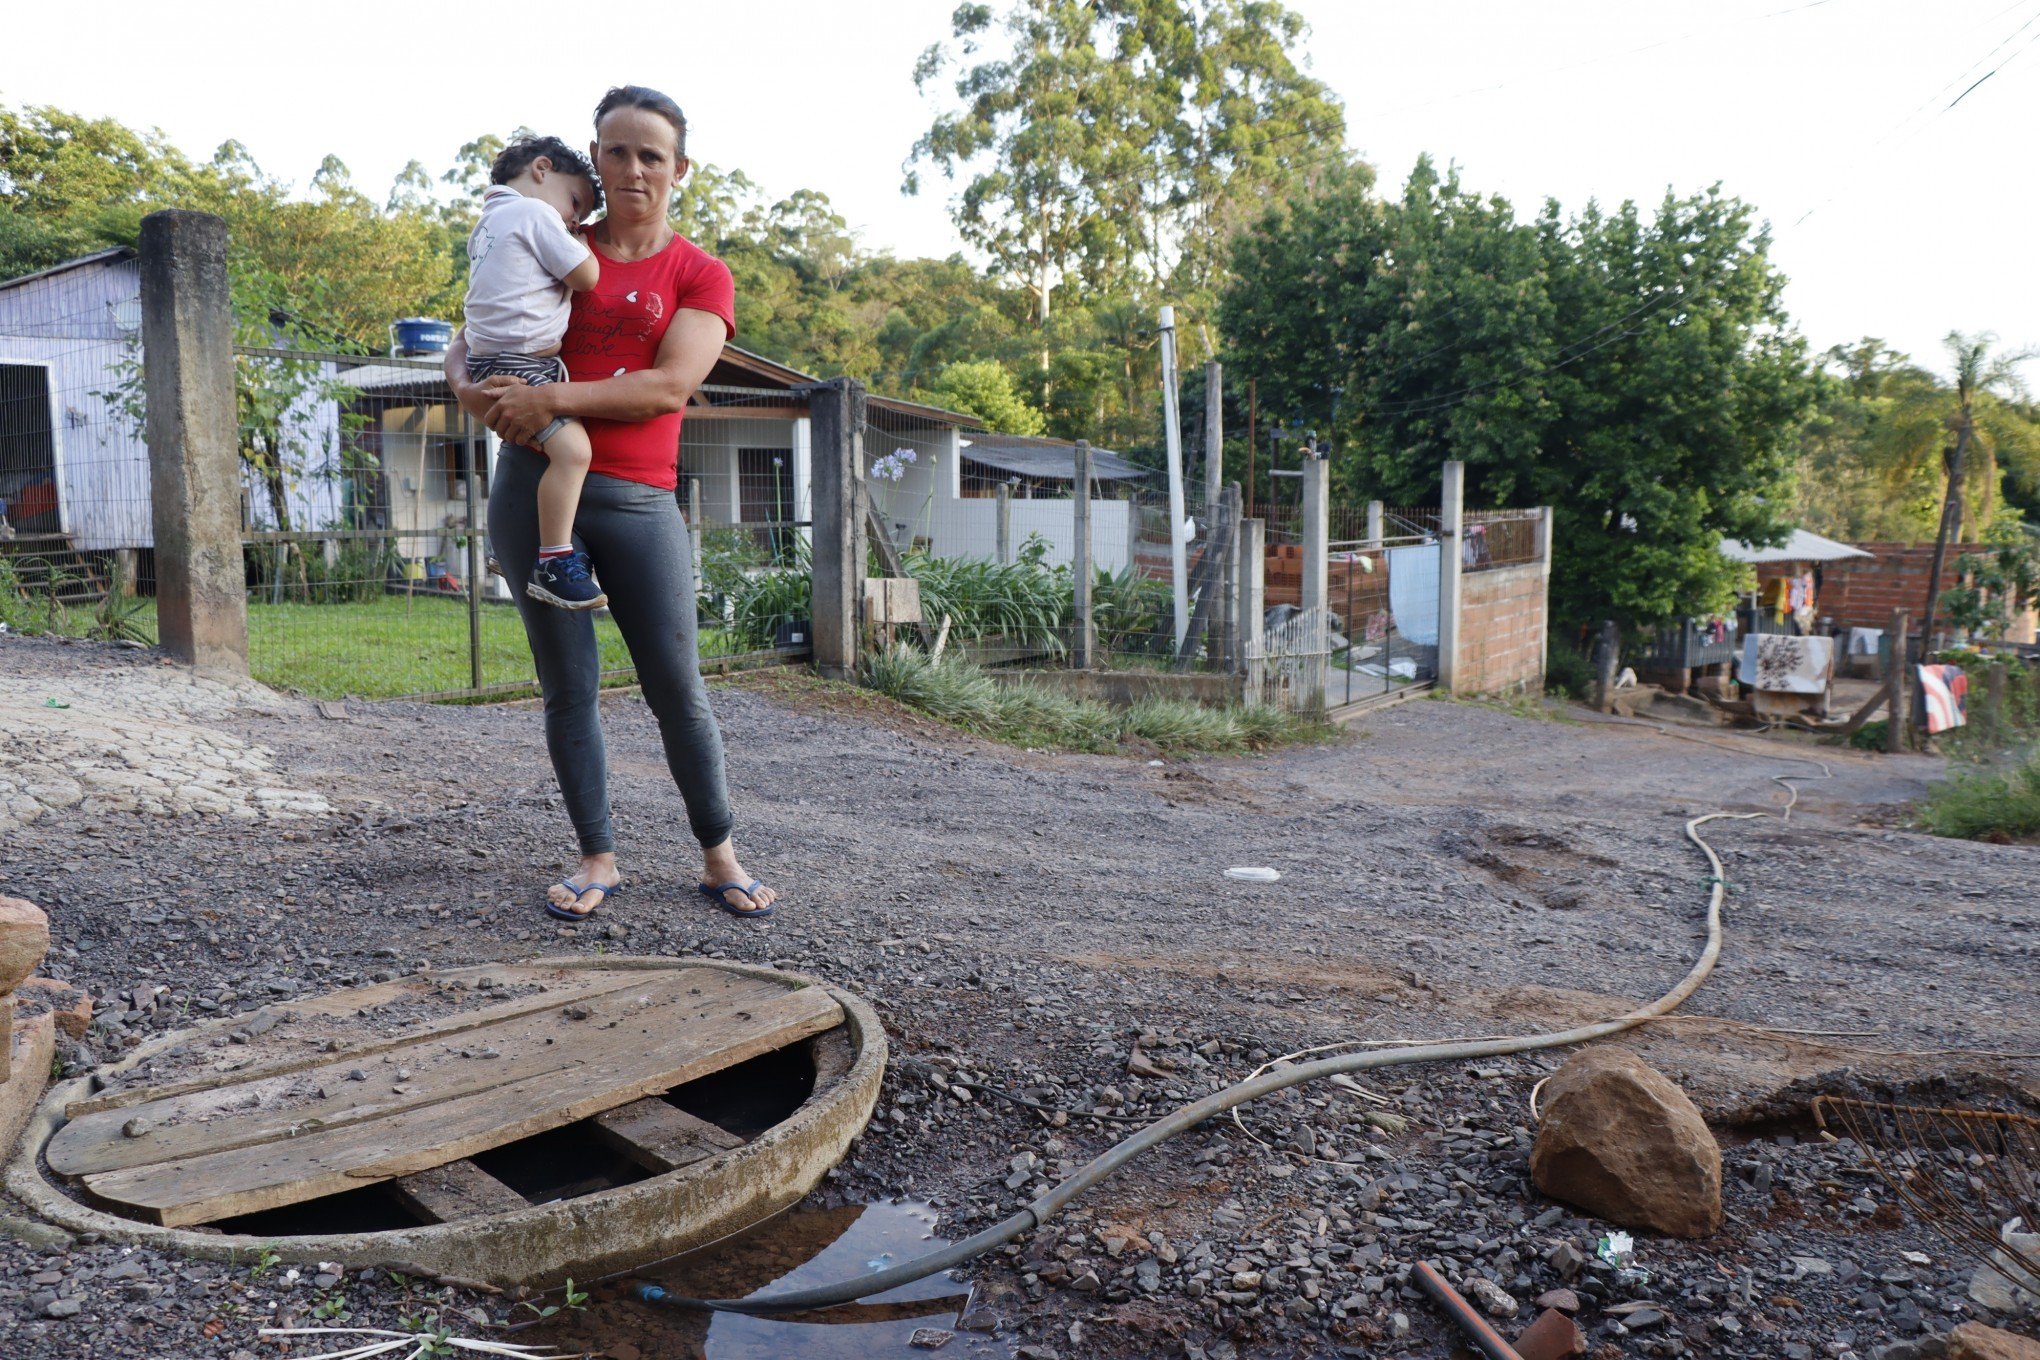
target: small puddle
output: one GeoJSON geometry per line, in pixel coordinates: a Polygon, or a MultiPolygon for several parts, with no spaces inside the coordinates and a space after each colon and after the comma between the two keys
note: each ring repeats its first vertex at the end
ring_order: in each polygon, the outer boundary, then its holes
{"type": "MultiPolygon", "coordinates": [[[[590,1352],[621,1360],[914,1360],[932,1353],[910,1343],[918,1329],[951,1332],[970,1302],[969,1286],[938,1274],[853,1305],[788,1318],[706,1313],[640,1301],[635,1287],[651,1282],[678,1296],[729,1298],[830,1283],[885,1269],[946,1244],[932,1233],[938,1213],[926,1203],[902,1200],[822,1210],[792,1210],[711,1247],[650,1265],[593,1286],[585,1309],[561,1315],[515,1338],[569,1352],[590,1352]]],[[[1010,1356],[1010,1347],[961,1331],[940,1349],[944,1358],[1010,1356]]]]}

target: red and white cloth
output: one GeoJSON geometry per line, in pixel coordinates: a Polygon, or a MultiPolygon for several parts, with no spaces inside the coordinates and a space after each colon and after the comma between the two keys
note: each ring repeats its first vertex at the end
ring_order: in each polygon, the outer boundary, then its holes
{"type": "Polygon", "coordinates": [[[1925,711],[1928,734],[1937,734],[1966,724],[1966,696],[1968,677],[1961,667],[1947,664],[1918,665],[1917,672],[1925,711]]]}

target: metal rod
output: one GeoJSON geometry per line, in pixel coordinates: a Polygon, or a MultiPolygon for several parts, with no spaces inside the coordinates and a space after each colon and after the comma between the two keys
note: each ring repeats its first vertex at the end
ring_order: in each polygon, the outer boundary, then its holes
{"type": "Polygon", "coordinates": [[[1428,1263],[1419,1261],[1413,1270],[1418,1284],[1468,1337],[1479,1351],[1491,1360],[1522,1360],[1521,1355],[1455,1290],[1428,1263]]]}

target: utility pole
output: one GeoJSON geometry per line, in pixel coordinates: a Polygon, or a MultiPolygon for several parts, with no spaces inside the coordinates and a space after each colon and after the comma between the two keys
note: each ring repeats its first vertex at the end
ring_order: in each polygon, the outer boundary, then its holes
{"type": "Polygon", "coordinates": [[[1175,318],[1173,306],[1163,305],[1159,316],[1166,451],[1169,478],[1171,554],[1174,626],[1173,635],[1174,647],[1179,651],[1188,632],[1189,618],[1187,591],[1185,526],[1186,514],[1184,479],[1177,383],[1175,318]]]}
{"type": "Polygon", "coordinates": [[[1966,451],[1970,436],[1971,423],[1967,392],[1962,394],[1962,407],[1958,422],[1955,445],[1950,462],[1946,494],[1929,575],[1926,601],[1921,624],[1921,657],[1923,664],[1930,657],[1933,647],[1933,628],[1950,538],[1959,528],[1962,512],[1962,483],[1966,451]]]}

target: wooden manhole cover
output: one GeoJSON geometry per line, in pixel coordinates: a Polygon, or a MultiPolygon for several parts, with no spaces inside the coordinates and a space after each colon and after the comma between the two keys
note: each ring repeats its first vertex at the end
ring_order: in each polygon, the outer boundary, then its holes
{"type": "MultiPolygon", "coordinates": [[[[604,1201],[670,1219],[679,1205],[645,1206],[662,1183],[682,1196],[697,1221],[659,1224],[640,1252],[611,1241],[602,1250],[623,1262],[707,1232],[719,1235],[803,1196],[868,1119],[883,1061],[883,1037],[868,1010],[845,993],[784,973],[684,960],[593,959],[467,968],[285,1003],[153,1042],[108,1090],[58,1090],[45,1105],[47,1173],[90,1218],[309,1243],[336,1223],[403,1240],[401,1260],[416,1261],[421,1229],[517,1221],[570,1202],[577,1224],[599,1219],[604,1201]]],[[[522,1269],[497,1260],[447,1259],[452,1272],[520,1282],[591,1264],[583,1248],[554,1243],[553,1259],[522,1269]]]]}

